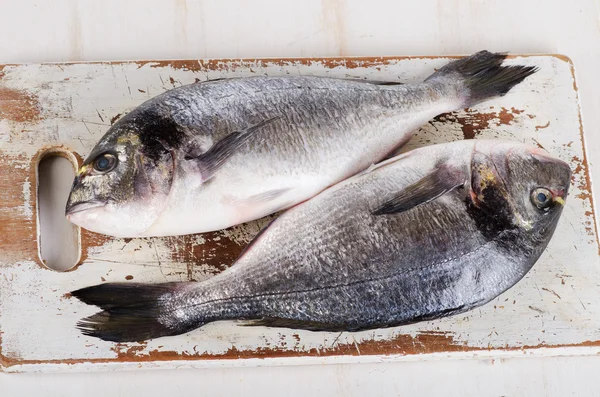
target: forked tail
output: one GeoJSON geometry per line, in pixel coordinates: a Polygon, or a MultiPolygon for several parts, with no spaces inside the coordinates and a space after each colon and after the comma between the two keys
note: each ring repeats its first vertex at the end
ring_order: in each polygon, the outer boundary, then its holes
{"type": "Polygon", "coordinates": [[[465,107],[471,106],[493,97],[504,95],[512,88],[537,71],[537,67],[520,65],[508,66],[501,66],[507,54],[497,53],[491,53],[487,51],[481,51],[471,56],[454,61],[444,66],[424,81],[429,82],[440,82],[458,85],[460,99],[465,107]]]}
{"type": "Polygon", "coordinates": [[[72,291],[72,295],[87,304],[98,306],[102,311],[84,319],[77,323],[77,328],[81,330],[83,334],[99,338],[106,341],[123,342],[135,342],[165,336],[182,334],[202,325],[183,310],[182,292],[186,291],[189,285],[194,283],[174,282],[159,284],[125,283],[107,283],[72,291]]]}

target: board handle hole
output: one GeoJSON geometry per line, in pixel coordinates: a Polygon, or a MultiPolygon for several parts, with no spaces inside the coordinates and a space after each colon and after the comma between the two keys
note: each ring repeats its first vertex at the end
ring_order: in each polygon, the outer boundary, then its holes
{"type": "Polygon", "coordinates": [[[75,166],[76,160],[71,153],[60,150],[52,150],[42,154],[37,168],[38,182],[37,195],[38,251],[40,259],[44,265],[50,269],[63,272],[75,268],[81,256],[81,246],[80,229],[65,218],[65,207],[75,175],[76,170],[75,166]]]}

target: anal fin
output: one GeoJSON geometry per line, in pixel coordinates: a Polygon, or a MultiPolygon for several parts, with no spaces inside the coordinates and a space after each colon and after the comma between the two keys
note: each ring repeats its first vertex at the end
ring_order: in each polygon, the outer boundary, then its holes
{"type": "Polygon", "coordinates": [[[260,326],[280,328],[285,328],[302,330],[335,332],[351,330],[352,327],[342,324],[327,323],[323,322],[274,317],[266,317],[256,320],[251,320],[240,325],[245,326],[260,326]]]}

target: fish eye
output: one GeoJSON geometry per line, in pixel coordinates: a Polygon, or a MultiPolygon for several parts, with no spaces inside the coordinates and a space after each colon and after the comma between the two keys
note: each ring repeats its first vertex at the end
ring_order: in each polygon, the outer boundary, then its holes
{"type": "Polygon", "coordinates": [[[106,173],[113,169],[117,165],[117,160],[115,156],[109,153],[105,153],[100,155],[94,160],[93,165],[94,170],[101,173],[106,173]]]}
{"type": "Polygon", "coordinates": [[[552,193],[546,188],[539,187],[532,190],[531,195],[531,200],[534,205],[538,208],[542,210],[547,210],[550,206],[552,202],[552,193]]]}

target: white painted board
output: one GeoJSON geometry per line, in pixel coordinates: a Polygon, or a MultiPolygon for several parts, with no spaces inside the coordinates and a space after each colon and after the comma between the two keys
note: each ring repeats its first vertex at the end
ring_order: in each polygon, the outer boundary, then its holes
{"type": "Polygon", "coordinates": [[[73,327],[77,320],[97,311],[65,295],[68,291],[106,281],[148,282],[201,280],[228,266],[234,258],[231,253],[248,242],[266,220],[220,232],[186,238],[126,239],[103,238],[83,232],[82,264],[69,272],[55,272],[44,267],[37,256],[36,186],[35,165],[43,148],[58,147],[71,158],[85,157],[116,116],[167,89],[200,80],[231,76],[305,74],[401,81],[420,81],[449,60],[442,58],[309,59],[297,60],[197,61],[96,63],[40,65],[6,65],[0,71],[0,149],[3,171],[11,169],[10,178],[0,179],[0,198],[10,202],[0,212],[0,286],[0,361],[6,371],[92,370],[112,368],[234,366],[387,360],[424,360],[439,356],[514,355],[525,349],[535,354],[562,355],[575,350],[583,354],[600,353],[600,307],[595,291],[600,282],[600,262],[575,81],[570,61],[558,56],[533,56],[512,58],[509,62],[539,66],[541,70],[502,98],[491,100],[477,107],[438,118],[422,128],[406,148],[470,137],[514,139],[537,144],[573,165],[574,175],[568,204],[550,246],[533,269],[517,286],[483,307],[461,316],[390,329],[355,333],[317,333],[280,329],[240,327],[230,322],[214,323],[182,336],[158,339],[142,344],[116,344],[85,337],[73,327]]]}

